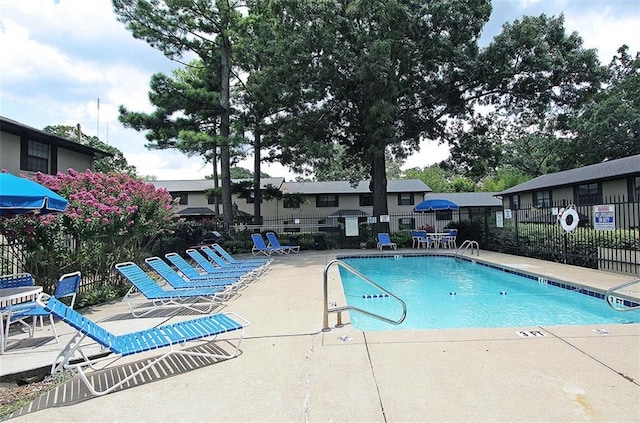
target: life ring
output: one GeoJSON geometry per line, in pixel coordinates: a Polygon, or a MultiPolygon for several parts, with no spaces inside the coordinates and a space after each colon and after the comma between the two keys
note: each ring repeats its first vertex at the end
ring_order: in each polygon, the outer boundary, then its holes
{"type": "Polygon", "coordinates": [[[557,214],[557,220],[559,223],[561,219],[564,212],[565,212],[565,208],[563,207],[564,208],[560,208],[557,214]]]}
{"type": "Polygon", "coordinates": [[[560,223],[563,229],[567,232],[573,231],[577,227],[579,223],[579,216],[575,209],[571,208],[567,208],[563,213],[560,220],[560,223]],[[567,218],[571,215],[572,219],[571,224],[567,224],[567,218]]]}

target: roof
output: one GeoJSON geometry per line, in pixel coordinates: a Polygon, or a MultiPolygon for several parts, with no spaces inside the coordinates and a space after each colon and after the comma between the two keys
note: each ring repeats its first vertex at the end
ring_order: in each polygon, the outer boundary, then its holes
{"type": "Polygon", "coordinates": [[[357,209],[341,209],[329,215],[328,217],[343,217],[362,216],[367,216],[368,214],[361,210],[357,209]]]}
{"type": "Polygon", "coordinates": [[[610,179],[616,179],[635,174],[640,174],[640,155],[633,155],[625,158],[607,161],[574,169],[543,175],[540,176],[496,194],[501,195],[531,191],[542,189],[559,187],[610,179]]]}
{"type": "Polygon", "coordinates": [[[113,154],[82,144],[64,138],[35,128],[6,117],[0,115],[0,127],[1,131],[20,136],[25,136],[34,141],[54,145],[63,148],[67,150],[74,151],[88,155],[98,157],[113,156],[113,154]]]}
{"type": "MultiPolygon", "coordinates": [[[[203,192],[206,190],[215,188],[213,179],[200,179],[198,180],[165,180],[149,181],[157,188],[163,188],[170,192],[203,192]]],[[[278,187],[284,182],[284,178],[261,178],[261,187],[265,189],[267,185],[278,187]]],[[[242,181],[241,179],[235,179],[231,182],[237,182],[242,181]]]]}
{"type": "Polygon", "coordinates": [[[457,193],[429,193],[425,195],[425,200],[434,199],[443,199],[448,200],[456,204],[460,207],[502,207],[502,201],[494,196],[497,194],[494,192],[461,192],[457,193]]]}
{"type": "MultiPolygon", "coordinates": [[[[285,182],[282,186],[281,191],[287,193],[318,194],[358,194],[371,193],[369,186],[369,180],[361,181],[354,187],[347,181],[306,182],[285,182]]],[[[402,180],[390,180],[387,184],[387,193],[414,192],[426,193],[431,191],[428,185],[417,179],[406,179],[402,180]]]]}
{"type": "Polygon", "coordinates": [[[176,212],[176,214],[182,216],[215,216],[215,212],[211,209],[207,207],[189,207],[176,212]]]}

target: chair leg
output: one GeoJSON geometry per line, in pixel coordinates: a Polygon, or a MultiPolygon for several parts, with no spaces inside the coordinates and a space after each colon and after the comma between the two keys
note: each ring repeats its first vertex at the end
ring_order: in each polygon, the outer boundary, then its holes
{"type": "MultiPolygon", "coordinates": [[[[50,319],[50,323],[52,330],[53,331],[56,343],[60,342],[59,341],[54,319],[53,314],[48,315],[50,319]]],[[[41,318],[42,320],[42,317],[41,318]]]]}

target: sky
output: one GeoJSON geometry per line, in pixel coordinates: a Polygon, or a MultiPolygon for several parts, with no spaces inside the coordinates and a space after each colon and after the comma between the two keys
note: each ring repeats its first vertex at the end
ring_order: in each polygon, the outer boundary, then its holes
{"type": "MultiPolygon", "coordinates": [[[[173,150],[147,150],[145,134],[123,127],[118,120],[118,106],[123,105],[132,111],[151,112],[153,108],[148,100],[149,81],[152,74],[160,72],[167,74],[182,66],[170,60],[141,40],[134,39],[124,25],[117,21],[110,0],[1,0],[0,5],[0,115],[41,130],[48,125],[80,125],[84,133],[95,136],[122,151],[130,164],[135,165],[140,175],[151,175],[160,180],[173,179],[201,179],[212,174],[211,166],[198,157],[190,157],[173,150]]],[[[583,39],[584,47],[597,49],[601,63],[608,64],[620,45],[627,44],[633,54],[640,50],[640,2],[636,0],[494,0],[492,16],[481,34],[480,45],[487,45],[501,30],[503,24],[530,15],[565,16],[565,27],[568,32],[577,32],[583,39]]],[[[448,158],[448,147],[432,141],[423,141],[420,150],[409,158],[401,168],[424,167],[448,158]]],[[[295,174],[279,164],[265,165],[262,170],[273,177],[295,178],[295,174]]],[[[249,157],[239,165],[252,170],[253,159],[249,157]]]]}

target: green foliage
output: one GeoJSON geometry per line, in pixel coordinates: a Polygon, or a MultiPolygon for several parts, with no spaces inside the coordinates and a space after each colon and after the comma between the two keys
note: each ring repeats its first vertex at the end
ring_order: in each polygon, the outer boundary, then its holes
{"type": "Polygon", "coordinates": [[[282,85],[281,98],[288,100],[265,131],[265,137],[278,142],[280,160],[288,164],[314,167],[331,159],[337,142],[345,152],[344,168],[350,170],[362,167],[369,172],[373,195],[374,214],[386,214],[386,154],[400,161],[416,150],[424,137],[435,138],[444,133],[446,125],[445,115],[460,113],[464,108],[464,74],[477,51],[476,41],[484,24],[489,18],[491,8],[488,1],[428,2],[412,0],[404,2],[298,2],[260,1],[261,10],[274,24],[275,28],[269,41],[283,50],[265,50],[279,59],[273,61],[281,70],[278,81],[282,85]]]}
{"type": "MultiPolygon", "coordinates": [[[[191,53],[197,56],[203,65],[204,77],[194,80],[209,83],[202,91],[195,81],[184,80],[185,85],[179,85],[180,93],[186,93],[196,102],[185,101],[184,97],[161,95],[162,103],[184,112],[189,136],[182,138],[183,146],[191,151],[194,147],[198,154],[208,154],[207,150],[216,153],[214,142],[219,149],[222,186],[222,205],[225,210],[232,210],[230,186],[231,149],[234,142],[241,137],[231,137],[232,108],[231,103],[231,74],[233,63],[231,52],[235,33],[242,18],[240,9],[245,10],[246,5],[220,0],[210,1],[112,0],[114,10],[120,21],[125,23],[135,38],[143,39],[171,59],[180,59],[184,53],[191,53]],[[203,117],[213,124],[205,128],[197,117],[203,117]],[[202,113],[195,104],[203,104],[202,113]],[[210,100],[202,102],[203,98],[210,100]]],[[[128,121],[126,109],[121,108],[121,116],[133,126],[137,124],[138,117],[142,118],[143,129],[148,129],[149,117],[161,128],[171,132],[166,137],[161,130],[156,140],[170,148],[177,129],[165,121],[182,113],[167,113],[159,107],[153,116],[133,115],[128,121]]],[[[226,229],[233,224],[232,213],[224,213],[223,218],[226,229]]]]}
{"type": "Polygon", "coordinates": [[[472,192],[477,190],[477,185],[473,180],[456,174],[454,169],[435,164],[422,169],[414,168],[406,170],[402,173],[402,177],[406,179],[419,179],[429,186],[433,192],[472,192]]]}
{"type": "Polygon", "coordinates": [[[489,192],[500,192],[525,182],[531,178],[519,170],[505,167],[500,167],[494,176],[489,176],[482,179],[480,183],[480,191],[489,192]]]}
{"type": "Polygon", "coordinates": [[[48,175],[38,173],[36,181],[59,193],[69,201],[66,211],[61,214],[38,215],[28,214],[0,220],[0,232],[14,248],[26,254],[26,259],[22,271],[31,273],[48,293],[61,274],[79,270],[83,274],[99,280],[107,281],[115,263],[132,260],[144,246],[145,242],[164,231],[166,226],[173,218],[173,203],[170,195],[164,190],[156,190],[154,186],[124,174],[102,174],[89,171],[80,173],[70,169],[68,174],[48,175]]]}
{"type": "Polygon", "coordinates": [[[151,77],[149,98],[156,109],[150,113],[128,111],[126,107],[120,106],[120,120],[124,126],[140,131],[146,131],[147,147],[151,149],[159,149],[174,148],[190,156],[195,155],[200,156],[206,161],[212,161],[216,156],[217,140],[216,136],[221,111],[220,100],[219,72],[214,66],[211,70],[203,61],[193,61],[184,69],[176,69],[171,77],[157,72],[151,77]]]}
{"type": "Polygon", "coordinates": [[[79,309],[86,307],[102,304],[111,301],[121,299],[126,294],[130,287],[128,284],[108,284],[96,287],[86,292],[79,293],[77,296],[74,308],[79,309]]]}
{"type": "Polygon", "coordinates": [[[537,17],[526,16],[504,26],[502,31],[477,57],[470,73],[469,90],[470,108],[458,117],[459,121],[451,125],[451,132],[448,137],[451,144],[451,160],[461,167],[466,175],[477,181],[494,174],[501,167],[512,167],[532,177],[551,171],[563,169],[573,158],[558,135],[565,125],[568,116],[592,98],[606,74],[606,70],[599,64],[596,51],[584,48],[577,33],[566,34],[563,17],[549,17],[542,15],[537,17]]]}
{"type": "Polygon", "coordinates": [[[585,227],[579,227],[567,234],[559,225],[535,224],[527,225],[524,229],[520,227],[517,232],[514,224],[506,223],[503,228],[490,227],[487,235],[491,245],[491,249],[502,253],[518,255],[525,255],[532,258],[565,263],[586,267],[598,269],[598,248],[607,248],[637,251],[640,247],[640,232],[636,230],[618,230],[608,233],[606,237],[602,237],[600,231],[585,227]]]}
{"type": "MultiPolygon", "coordinates": [[[[254,172],[248,169],[242,167],[234,166],[230,168],[231,179],[253,179],[254,175],[254,172]]],[[[260,178],[270,178],[270,175],[264,172],[260,172],[260,178]]]]}
{"type": "Polygon", "coordinates": [[[449,183],[450,179],[454,176],[453,173],[442,167],[437,164],[435,164],[421,169],[419,168],[412,168],[404,171],[403,176],[406,179],[419,179],[430,187],[433,192],[453,192],[453,190],[449,183]]]}
{"type": "Polygon", "coordinates": [[[162,235],[155,238],[150,244],[148,249],[152,256],[158,256],[163,257],[166,253],[173,252],[183,252],[188,248],[201,243],[207,230],[215,229],[211,222],[179,221],[171,223],[166,229],[162,235]]]}
{"type": "Polygon", "coordinates": [[[574,133],[575,137],[566,141],[569,160],[565,164],[566,168],[571,168],[640,154],[640,52],[632,59],[626,45],[621,47],[609,66],[610,78],[604,89],[582,107],[574,113],[568,124],[570,130],[574,133]]]}

